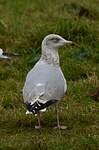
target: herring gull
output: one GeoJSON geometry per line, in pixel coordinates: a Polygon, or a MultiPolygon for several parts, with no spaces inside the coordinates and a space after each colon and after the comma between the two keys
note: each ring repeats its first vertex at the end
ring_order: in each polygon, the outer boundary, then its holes
{"type": "Polygon", "coordinates": [[[72,43],[72,41],[65,40],[65,39],[58,35],[54,34],[49,34],[51,35],[47,35],[42,42],[42,52],[40,60],[36,63],[34,67],[31,69],[27,75],[25,83],[23,89],[23,94],[24,102],[26,105],[27,110],[26,114],[36,114],[38,119],[38,126],[34,126],[37,128],[39,128],[41,127],[40,120],[40,112],[42,111],[46,111],[46,108],[51,105],[55,103],[57,107],[56,106],[57,114],[57,128],[62,128],[61,124],[60,126],[59,118],[58,103],[64,96],[67,90],[67,84],[64,76],[60,67],[58,49],[66,44],[72,43]]]}

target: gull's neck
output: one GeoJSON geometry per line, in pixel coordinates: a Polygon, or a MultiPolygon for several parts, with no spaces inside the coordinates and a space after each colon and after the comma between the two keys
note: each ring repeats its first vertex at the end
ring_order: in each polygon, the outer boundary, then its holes
{"type": "Polygon", "coordinates": [[[41,60],[43,60],[47,62],[49,64],[51,64],[55,66],[59,66],[59,57],[58,50],[48,47],[44,46],[43,48],[42,46],[42,51],[41,60]]]}

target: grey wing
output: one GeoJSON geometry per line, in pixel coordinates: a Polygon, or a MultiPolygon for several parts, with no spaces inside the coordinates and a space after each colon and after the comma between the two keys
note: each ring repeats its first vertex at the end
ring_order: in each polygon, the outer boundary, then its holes
{"type": "Polygon", "coordinates": [[[61,69],[53,67],[50,65],[45,64],[43,63],[39,63],[28,73],[25,84],[23,90],[23,94],[24,102],[28,104],[29,104],[28,107],[30,111],[37,107],[39,105],[43,104],[43,108],[50,105],[51,104],[53,100],[59,100],[63,97],[66,90],[66,85],[65,81],[63,77],[64,77],[61,71],[61,69]],[[45,105],[46,104],[48,105],[45,105]]]}
{"type": "MultiPolygon", "coordinates": [[[[23,91],[24,102],[29,102],[34,100],[34,98],[39,96],[43,95],[42,98],[42,99],[47,101],[48,100],[54,99],[58,100],[62,98],[63,97],[65,92],[66,92],[67,86],[66,81],[61,70],[62,69],[56,70],[52,68],[48,68],[48,70],[44,72],[44,70],[42,69],[34,70],[34,69],[29,72],[27,76],[26,81],[24,86],[23,91]],[[46,73],[47,71],[47,75],[46,73]]],[[[45,68],[46,70],[46,67],[45,68]]]]}
{"type": "Polygon", "coordinates": [[[45,87],[47,87],[43,84],[39,83],[39,84],[34,85],[34,87],[30,90],[29,91],[30,87],[29,88],[25,85],[23,89],[24,101],[26,104],[26,108],[27,106],[28,111],[34,113],[34,114],[43,109],[56,102],[56,100],[52,99],[53,100],[48,100],[47,93],[48,95],[48,91],[46,94],[46,90],[45,87]]]}
{"type": "Polygon", "coordinates": [[[30,79],[29,83],[27,80],[25,83],[23,90],[23,96],[25,104],[27,102],[32,102],[32,103],[38,98],[45,93],[45,85],[41,83],[35,84],[33,84],[33,83],[30,79]]]}

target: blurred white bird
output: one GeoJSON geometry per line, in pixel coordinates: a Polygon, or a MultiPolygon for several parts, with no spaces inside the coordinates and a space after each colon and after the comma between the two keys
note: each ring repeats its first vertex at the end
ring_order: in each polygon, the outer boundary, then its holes
{"type": "Polygon", "coordinates": [[[16,53],[11,52],[13,53],[10,52],[8,53],[9,52],[4,52],[3,49],[0,48],[0,59],[11,59],[16,57],[20,55],[16,53]]]}
{"type": "Polygon", "coordinates": [[[8,54],[3,52],[3,49],[0,48],[0,58],[3,59],[9,59],[11,58],[6,55],[8,54]]]}
{"type": "Polygon", "coordinates": [[[42,54],[40,59],[32,69],[27,75],[25,84],[23,90],[23,95],[24,101],[26,105],[28,112],[27,110],[26,114],[37,114],[38,118],[38,126],[36,126],[36,128],[40,128],[41,127],[40,120],[40,111],[46,111],[46,108],[52,104],[56,103],[57,117],[57,127],[63,129],[65,129],[65,126],[61,126],[59,120],[58,102],[63,98],[66,92],[67,88],[67,84],[61,69],[59,65],[59,58],[58,49],[66,44],[72,43],[72,41],[68,41],[61,37],[61,36],[55,34],[51,34],[47,36],[46,36],[42,42],[42,54]]]}

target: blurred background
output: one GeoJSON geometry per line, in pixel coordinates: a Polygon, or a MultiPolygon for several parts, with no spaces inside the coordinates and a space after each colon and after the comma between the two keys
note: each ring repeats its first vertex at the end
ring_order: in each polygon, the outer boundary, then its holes
{"type": "Polygon", "coordinates": [[[17,53],[20,55],[14,59],[8,60],[0,60],[0,150],[30,150],[34,149],[51,150],[99,150],[99,0],[46,0],[0,0],[0,48],[4,49],[4,51],[9,52],[17,53]],[[63,48],[59,50],[60,58],[60,63],[68,84],[68,90],[67,95],[64,99],[60,105],[60,113],[61,121],[67,126],[67,130],[63,131],[54,130],[51,126],[53,121],[53,127],[56,122],[54,113],[55,113],[51,106],[46,113],[42,115],[42,124],[46,127],[38,131],[33,128],[37,119],[33,116],[25,116],[25,108],[23,102],[22,94],[22,90],[25,79],[27,73],[34,65],[39,59],[41,54],[41,43],[44,37],[51,33],[55,33],[60,35],[66,39],[71,40],[77,44],[69,46],[63,48]]]}

